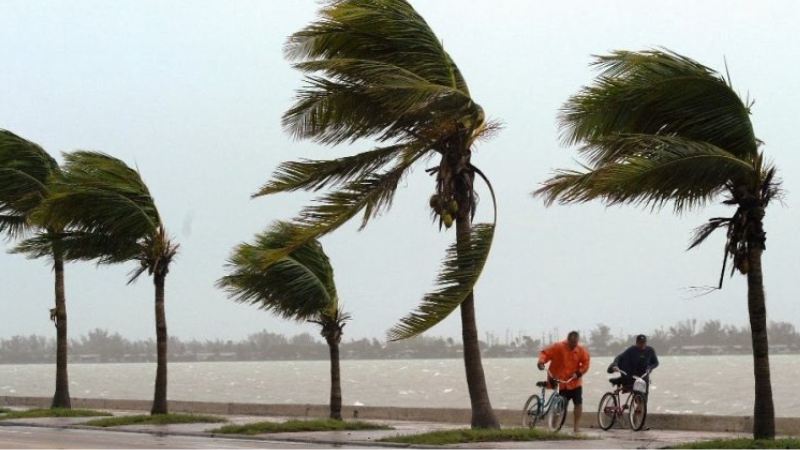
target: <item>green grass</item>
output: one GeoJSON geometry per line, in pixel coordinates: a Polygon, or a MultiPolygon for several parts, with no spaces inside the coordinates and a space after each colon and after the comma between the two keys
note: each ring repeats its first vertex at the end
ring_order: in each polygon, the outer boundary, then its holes
{"type": "Polygon", "coordinates": [[[77,409],[53,408],[55,409],[34,409],[18,411],[14,411],[6,410],[6,414],[0,416],[0,420],[26,418],[62,417],[83,417],[106,416],[111,416],[111,414],[106,412],[93,410],[77,409]]]}
{"type": "Polygon", "coordinates": [[[540,429],[512,428],[499,430],[465,429],[447,430],[411,435],[401,435],[380,439],[379,442],[405,443],[415,445],[443,445],[465,443],[492,442],[525,441],[564,440],[577,440],[590,439],[586,436],[556,433],[540,429]]]}
{"type": "Polygon", "coordinates": [[[10,409],[4,408],[0,408],[0,414],[7,413],[11,411],[10,409]]]}
{"type": "Polygon", "coordinates": [[[91,420],[81,425],[100,427],[109,427],[129,425],[144,425],[153,424],[157,425],[170,424],[195,423],[214,423],[225,422],[228,420],[223,418],[214,416],[193,414],[183,414],[178,413],[174,414],[142,415],[119,416],[105,419],[91,420]]]}
{"type": "Polygon", "coordinates": [[[230,425],[208,431],[212,433],[227,434],[236,434],[253,435],[270,433],[291,432],[322,431],[355,430],[390,430],[394,428],[387,426],[368,422],[358,421],[341,421],[329,419],[321,419],[319,420],[290,420],[282,423],[274,422],[261,422],[242,425],[230,425]]]}
{"type": "Polygon", "coordinates": [[[745,438],[737,438],[735,439],[719,439],[708,441],[691,442],[668,448],[683,449],[800,449],[800,439],[794,438],[787,438],[771,440],[757,440],[745,438]]]}

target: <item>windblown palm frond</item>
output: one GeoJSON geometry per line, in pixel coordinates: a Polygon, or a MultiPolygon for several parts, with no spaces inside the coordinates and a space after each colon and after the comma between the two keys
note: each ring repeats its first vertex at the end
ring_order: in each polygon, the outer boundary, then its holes
{"type": "Polygon", "coordinates": [[[344,184],[364,177],[383,168],[397,158],[405,159],[424,150],[412,145],[401,144],[376,149],[351,156],[330,160],[305,160],[282,163],[275,172],[272,179],[259,190],[253,197],[262,196],[282,192],[301,190],[317,191],[326,187],[339,187],[344,184]]]}
{"type": "MultiPolygon", "coordinates": [[[[618,51],[606,56],[597,57],[594,65],[602,70],[594,85],[571,97],[562,109],[560,116],[563,143],[568,144],[594,141],[599,138],[621,134],[675,135],[685,139],[705,142],[725,150],[744,161],[756,157],[759,142],[754,135],[749,106],[743,102],[724,78],[712,70],[690,59],[666,50],[636,52],[618,51]]],[[[603,150],[603,146],[594,149],[597,153],[603,150]]]]}
{"type": "Polygon", "coordinates": [[[453,244],[448,248],[446,257],[443,263],[443,270],[438,276],[436,283],[438,288],[435,292],[425,295],[418,309],[404,318],[387,333],[390,340],[399,340],[414,337],[424,332],[437,324],[458,308],[461,304],[472,291],[481,274],[489,255],[495,228],[494,224],[477,224],[472,227],[470,239],[466,245],[453,244]]]}
{"type": "Polygon", "coordinates": [[[383,141],[391,139],[414,140],[431,137],[435,140],[443,124],[482,120],[482,109],[471,100],[467,86],[460,72],[424,19],[404,0],[347,0],[332,2],[320,11],[320,19],[289,38],[285,50],[288,58],[301,61],[294,66],[308,75],[306,87],[298,93],[298,103],[284,115],[284,125],[295,137],[314,139],[321,142],[334,144],[371,136],[383,141]]]}
{"type": "Polygon", "coordinates": [[[586,147],[601,148],[606,151],[595,167],[585,167],[585,171],[561,170],[533,194],[543,196],[546,204],[582,202],[598,199],[609,205],[629,203],[659,208],[671,201],[677,213],[707,204],[725,190],[730,183],[736,184],[751,183],[758,175],[751,164],[738,158],[724,150],[707,143],[688,140],[673,136],[624,135],[599,138],[586,147]]]}
{"type": "Polygon", "coordinates": [[[29,216],[32,210],[38,207],[48,192],[47,183],[49,178],[58,172],[58,165],[54,159],[38,145],[23,138],[9,131],[0,129],[0,232],[12,237],[18,236],[31,226],[29,222],[29,216]]]}
{"type": "Polygon", "coordinates": [[[338,316],[339,306],[331,265],[319,242],[314,239],[296,248],[287,255],[265,268],[262,260],[274,250],[285,248],[293,239],[297,231],[293,225],[287,222],[276,222],[265,231],[257,235],[254,244],[244,243],[236,247],[226,266],[231,272],[219,280],[216,285],[224,290],[237,302],[257,305],[286,319],[316,321],[338,316]]]}

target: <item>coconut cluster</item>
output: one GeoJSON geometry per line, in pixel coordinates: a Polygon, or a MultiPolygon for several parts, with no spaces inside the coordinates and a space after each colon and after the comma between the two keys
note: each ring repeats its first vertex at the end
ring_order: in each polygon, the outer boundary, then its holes
{"type": "Polygon", "coordinates": [[[453,198],[437,194],[433,194],[430,199],[429,204],[432,209],[440,218],[445,227],[449,229],[453,224],[455,216],[458,211],[458,202],[453,198]]]}

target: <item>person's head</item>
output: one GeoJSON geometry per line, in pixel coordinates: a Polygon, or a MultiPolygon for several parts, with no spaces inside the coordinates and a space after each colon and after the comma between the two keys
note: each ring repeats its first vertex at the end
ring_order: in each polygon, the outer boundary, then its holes
{"type": "Polygon", "coordinates": [[[640,349],[643,349],[647,347],[647,338],[645,335],[641,334],[636,337],[636,347],[640,349]]]}
{"type": "Polygon", "coordinates": [[[579,340],[579,333],[576,331],[571,331],[568,335],[567,339],[567,343],[570,349],[573,349],[577,347],[579,340]]]}

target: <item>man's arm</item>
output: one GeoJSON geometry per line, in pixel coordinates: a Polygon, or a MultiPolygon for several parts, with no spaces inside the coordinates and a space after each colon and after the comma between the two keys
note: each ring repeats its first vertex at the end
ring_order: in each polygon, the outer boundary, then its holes
{"type": "Polygon", "coordinates": [[[544,370],[544,365],[552,359],[553,347],[554,346],[550,346],[543,349],[540,353],[538,362],[537,366],[540,370],[544,370]]]}
{"type": "Polygon", "coordinates": [[[576,373],[576,378],[580,378],[584,374],[588,372],[590,365],[590,356],[588,351],[584,348],[581,353],[579,363],[578,370],[576,373]]]}
{"type": "Polygon", "coordinates": [[[659,365],[659,361],[656,354],[655,350],[651,348],[652,352],[652,358],[649,365],[648,370],[651,371],[658,367],[659,365]]]}
{"type": "Polygon", "coordinates": [[[608,367],[607,369],[607,373],[611,373],[615,372],[614,368],[619,368],[620,360],[622,356],[622,354],[618,354],[608,367]]]}

